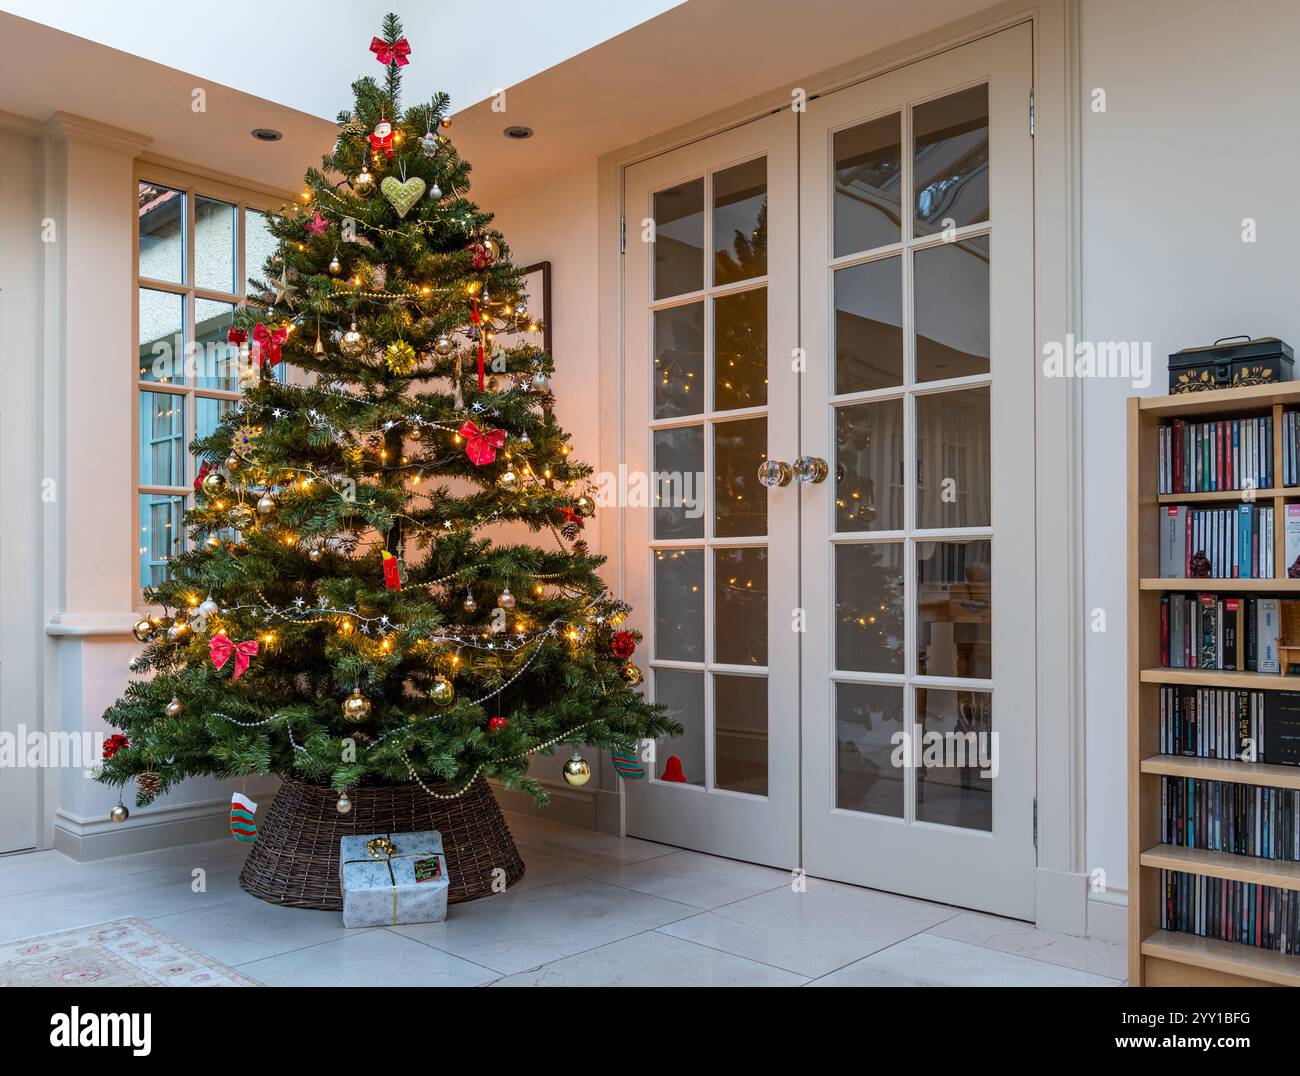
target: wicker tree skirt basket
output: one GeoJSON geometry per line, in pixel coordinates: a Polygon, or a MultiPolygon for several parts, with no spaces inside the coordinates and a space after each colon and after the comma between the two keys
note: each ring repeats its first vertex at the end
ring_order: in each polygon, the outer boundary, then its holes
{"type": "MultiPolygon", "coordinates": [[[[438,830],[442,837],[449,881],[449,903],[472,900],[493,892],[494,879],[503,877],[506,887],[515,883],[524,873],[524,865],[489,785],[480,775],[462,796],[447,800],[433,798],[415,783],[357,788],[348,792],[354,808],[347,815],[337,812],[338,792],[325,786],[286,777],[264,819],[259,821],[257,838],[241,872],[240,887],[261,899],[278,904],[328,910],[343,909],[339,878],[340,841],[343,836],[438,830]]],[[[439,793],[446,786],[432,785],[430,789],[439,793]]]]}

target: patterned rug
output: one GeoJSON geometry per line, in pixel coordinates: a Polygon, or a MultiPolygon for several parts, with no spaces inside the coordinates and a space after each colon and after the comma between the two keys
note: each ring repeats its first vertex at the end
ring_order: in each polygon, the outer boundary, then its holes
{"type": "Polygon", "coordinates": [[[0,944],[0,987],[22,986],[35,987],[71,985],[82,986],[254,986],[259,984],[182,944],[137,918],[125,918],[66,931],[0,944]]]}

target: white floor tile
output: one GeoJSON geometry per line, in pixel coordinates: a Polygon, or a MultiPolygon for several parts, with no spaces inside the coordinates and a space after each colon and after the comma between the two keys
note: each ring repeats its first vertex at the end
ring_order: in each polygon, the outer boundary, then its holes
{"type": "Polygon", "coordinates": [[[50,889],[75,887],[176,866],[197,866],[225,856],[245,854],[248,849],[232,839],[193,845],[181,846],[101,860],[85,862],[76,861],[57,851],[47,850],[0,857],[0,898],[50,889]]]}
{"type": "Polygon", "coordinates": [[[688,906],[590,880],[557,883],[528,891],[513,891],[451,906],[445,923],[401,926],[390,929],[505,974],[516,973],[671,922],[696,912],[688,906]]]}
{"type": "Polygon", "coordinates": [[[357,933],[344,928],[340,913],[275,905],[242,892],[235,898],[212,907],[203,907],[151,919],[150,923],[182,942],[226,964],[235,965],[311,946],[357,933]]]}
{"type": "Polygon", "coordinates": [[[493,972],[385,929],[349,932],[347,937],[240,965],[238,971],[267,985],[279,986],[367,987],[374,986],[475,986],[490,982],[498,976],[493,972]]]}
{"type": "Polygon", "coordinates": [[[810,878],[805,891],[797,893],[787,886],[660,928],[662,932],[811,977],[820,976],[931,927],[959,913],[946,906],[810,878]]]}
{"type": "Polygon", "coordinates": [[[796,986],[807,982],[805,978],[779,969],[652,931],[637,935],[547,964],[540,968],[501,979],[495,986],[633,987],[638,986],[796,986]]]}
{"type": "Polygon", "coordinates": [[[625,838],[590,830],[586,830],[526,815],[508,814],[507,821],[518,845],[543,855],[562,851],[570,855],[597,856],[623,863],[630,863],[676,852],[675,848],[635,838],[625,838]]]}
{"type": "Polygon", "coordinates": [[[627,865],[593,876],[597,880],[703,909],[711,909],[790,884],[790,874],[784,871],[687,851],[678,852],[627,865]]]}
{"type": "Polygon", "coordinates": [[[986,987],[1009,986],[1116,986],[1116,980],[936,936],[932,934],[919,934],[814,981],[812,986],[971,986],[986,987]]]}
{"type": "Polygon", "coordinates": [[[930,929],[932,934],[1116,979],[1125,979],[1128,972],[1125,947],[1090,938],[1082,938],[1038,929],[1032,924],[974,912],[964,912],[930,929]]]}

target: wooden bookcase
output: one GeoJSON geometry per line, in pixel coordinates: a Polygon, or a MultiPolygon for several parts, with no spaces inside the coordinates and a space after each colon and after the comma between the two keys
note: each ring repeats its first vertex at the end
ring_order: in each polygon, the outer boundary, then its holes
{"type": "Polygon", "coordinates": [[[1163,591],[1250,593],[1300,597],[1300,581],[1286,578],[1283,505],[1300,502],[1300,487],[1256,490],[1255,503],[1274,505],[1274,579],[1160,579],[1159,556],[1160,514],[1166,504],[1208,505],[1240,503],[1241,491],[1158,495],[1158,427],[1175,419],[1200,420],[1273,416],[1274,481],[1282,480],[1282,413],[1300,407],[1300,381],[1276,385],[1160,397],[1130,398],[1128,416],[1128,524],[1129,528],[1128,671],[1129,964],[1131,985],[1300,985],[1300,957],[1161,929],[1161,869],[1300,890],[1300,865],[1231,854],[1168,846],[1161,843],[1161,774],[1300,789],[1300,768],[1159,754],[1159,687],[1168,684],[1264,690],[1300,690],[1300,676],[1162,668],[1160,653],[1160,601],[1163,591]]]}

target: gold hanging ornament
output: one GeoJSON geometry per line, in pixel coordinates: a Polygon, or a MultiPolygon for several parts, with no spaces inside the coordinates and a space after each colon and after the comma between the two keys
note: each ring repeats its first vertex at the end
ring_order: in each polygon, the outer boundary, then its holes
{"type": "Polygon", "coordinates": [[[174,696],[171,700],[165,707],[165,715],[169,718],[176,718],[180,716],[184,713],[184,706],[178,697],[174,696]]]}
{"type": "Polygon", "coordinates": [[[467,588],[467,590],[463,605],[464,610],[468,613],[474,613],[477,609],[477,603],[471,590],[467,588]]]}
{"type": "Polygon", "coordinates": [[[276,499],[270,492],[265,492],[259,499],[256,506],[257,514],[264,518],[271,516],[276,510],[278,506],[276,499]]]}
{"type": "Polygon", "coordinates": [[[158,627],[150,620],[146,618],[142,618],[133,625],[133,634],[137,640],[143,643],[151,640],[158,627]]]}
{"type": "Polygon", "coordinates": [[[350,799],[345,792],[340,794],[336,804],[336,809],[339,814],[345,815],[351,812],[353,806],[350,799]]]}
{"type": "Polygon", "coordinates": [[[362,335],[357,329],[355,321],[353,321],[349,330],[342,335],[339,345],[341,352],[350,357],[356,357],[362,354],[366,348],[366,344],[362,335]]]}
{"type": "Polygon", "coordinates": [[[120,802],[113,807],[110,813],[110,818],[113,823],[123,823],[129,819],[130,813],[124,803],[120,802]]]}
{"type": "Polygon", "coordinates": [[[638,666],[630,661],[621,664],[619,671],[621,678],[631,687],[635,687],[639,686],[643,683],[644,677],[638,666]]]}
{"type": "Polygon", "coordinates": [[[240,501],[230,508],[229,518],[232,525],[239,530],[246,530],[254,524],[256,516],[253,509],[246,502],[240,501]]]}
{"type": "Polygon", "coordinates": [[[594,500],[586,495],[580,495],[576,500],[574,504],[574,511],[578,516],[586,518],[592,516],[596,510],[596,506],[594,500]]]}
{"type": "Polygon", "coordinates": [[[505,470],[498,478],[496,483],[499,489],[506,493],[514,493],[518,491],[520,487],[520,476],[513,470],[505,470]]]}
{"type": "Polygon", "coordinates": [[[430,698],[436,705],[443,706],[449,705],[453,701],[455,694],[454,686],[449,678],[439,673],[435,678],[430,690],[430,698]]]}
{"type": "Polygon", "coordinates": [[[514,609],[517,603],[507,584],[498,597],[497,602],[497,606],[508,611],[514,609]]]}
{"type": "Polygon", "coordinates": [[[204,494],[209,497],[218,497],[226,490],[228,483],[226,477],[219,471],[210,471],[203,479],[201,484],[204,494]]]}
{"type": "Polygon", "coordinates": [[[591,774],[590,765],[575,747],[572,757],[565,762],[562,770],[565,781],[570,785],[576,787],[581,787],[589,781],[591,774]]]}
{"type": "Polygon", "coordinates": [[[352,724],[362,723],[369,719],[373,705],[357,688],[342,703],[342,711],[345,721],[352,724]]]}
{"type": "Polygon", "coordinates": [[[385,362],[389,370],[395,375],[404,376],[410,373],[418,364],[418,356],[411,344],[403,340],[399,340],[390,344],[385,351],[385,362]]]}

